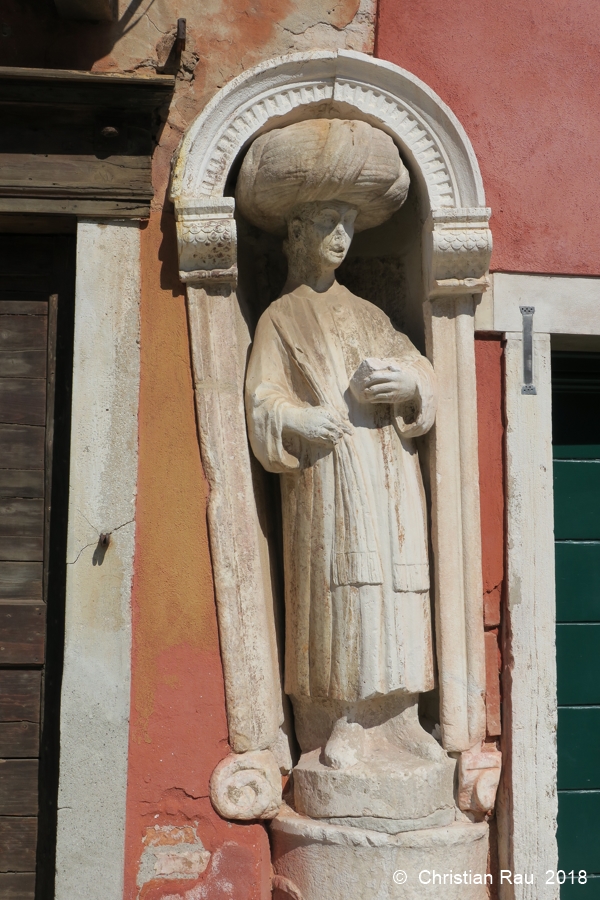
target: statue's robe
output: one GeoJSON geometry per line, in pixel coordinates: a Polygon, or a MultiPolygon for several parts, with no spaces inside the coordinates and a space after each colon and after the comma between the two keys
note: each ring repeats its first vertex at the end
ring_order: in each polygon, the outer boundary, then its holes
{"type": "Polygon", "coordinates": [[[400,690],[415,693],[433,688],[433,670],[426,509],[418,453],[411,439],[428,431],[435,417],[435,379],[432,367],[380,309],[336,283],[326,292],[318,294],[305,285],[272,303],[258,322],[246,380],[247,419],[252,449],[264,468],[281,476],[286,613],[285,690],[291,696],[355,701],[400,690]],[[358,402],[348,385],[359,364],[368,357],[392,358],[414,375],[419,389],[413,401],[395,405],[358,402]],[[303,407],[324,406],[354,427],[352,435],[345,435],[334,447],[319,445],[283,432],[282,413],[286,406],[303,407]]]}

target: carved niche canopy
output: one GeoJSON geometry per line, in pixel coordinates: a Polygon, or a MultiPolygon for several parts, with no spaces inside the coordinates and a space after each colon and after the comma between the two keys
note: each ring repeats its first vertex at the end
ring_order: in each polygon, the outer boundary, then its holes
{"type": "Polygon", "coordinates": [[[486,289],[485,277],[491,252],[491,233],[487,227],[490,211],[485,206],[483,187],[474,153],[464,130],[451,112],[425,84],[392,64],[350,51],[323,51],[271,60],[238,77],[222,89],[188,130],[175,161],[171,194],[175,204],[178,223],[181,279],[186,282],[224,281],[235,283],[237,276],[237,254],[233,199],[227,196],[227,179],[236,157],[252,139],[264,131],[319,114],[361,118],[389,133],[398,144],[420,184],[424,218],[431,214],[426,229],[425,252],[429,268],[429,296],[486,289]]]}

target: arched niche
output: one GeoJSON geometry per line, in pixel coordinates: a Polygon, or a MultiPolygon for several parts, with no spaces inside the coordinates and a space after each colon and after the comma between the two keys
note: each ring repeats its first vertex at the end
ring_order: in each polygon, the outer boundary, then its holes
{"type": "MultiPolygon", "coordinates": [[[[411,258],[411,299],[405,310],[416,342],[423,343],[440,379],[441,393],[437,423],[429,442],[436,615],[436,641],[440,687],[440,716],[444,746],[451,751],[465,751],[478,745],[485,733],[483,623],[473,319],[478,295],[486,289],[491,240],[481,178],[473,149],[460,123],[444,103],[418,78],[389,63],[350,51],[318,51],[269,60],[238,77],[221,89],[188,129],[174,160],[171,194],[177,219],[180,276],[187,288],[199,436],[204,465],[211,489],[208,514],[226,689],[230,742],[234,752],[245,755],[271,749],[280,760],[285,741],[280,731],[283,715],[276,637],[273,565],[260,480],[246,441],[243,383],[256,308],[243,284],[238,296],[238,242],[233,191],[244,151],[260,133],[303,119],[319,116],[363,119],[391,134],[412,174],[412,202],[378,236],[389,244],[404,238],[408,244],[389,253],[411,258]]],[[[365,232],[355,246],[355,259],[373,256],[373,236],[365,232]]]]}

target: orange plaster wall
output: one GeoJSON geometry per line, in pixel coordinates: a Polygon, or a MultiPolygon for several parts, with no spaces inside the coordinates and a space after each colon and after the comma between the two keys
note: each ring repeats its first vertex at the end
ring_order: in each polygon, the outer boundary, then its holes
{"type": "Polygon", "coordinates": [[[263,900],[270,895],[270,857],[267,835],[261,824],[235,825],[222,821],[212,809],[208,796],[208,779],[217,762],[228,753],[223,683],[206,524],[207,486],[203,475],[196,432],[185,302],[177,276],[173,218],[156,210],[142,236],[141,375],[136,553],[133,601],[133,638],[125,899],[157,900],[161,898],[263,900]],[[149,880],[139,893],[136,880],[145,842],[163,825],[193,826],[204,847],[213,854],[208,868],[199,880],[149,880]]]}
{"type": "Polygon", "coordinates": [[[376,45],[376,55],[411,71],[436,91],[458,117],[472,142],[481,167],[494,240],[493,270],[590,275],[600,275],[600,240],[595,222],[594,198],[598,188],[598,160],[600,156],[600,105],[598,101],[598,55],[600,51],[600,5],[584,0],[379,0],[376,45]]]}

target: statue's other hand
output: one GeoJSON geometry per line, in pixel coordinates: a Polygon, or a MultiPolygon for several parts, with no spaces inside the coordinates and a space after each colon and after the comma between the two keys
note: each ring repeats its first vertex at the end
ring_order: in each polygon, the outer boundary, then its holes
{"type": "Polygon", "coordinates": [[[341,438],[344,433],[351,434],[353,430],[349,423],[344,421],[336,414],[327,410],[323,407],[316,407],[294,408],[290,407],[284,411],[284,429],[300,436],[312,443],[327,445],[335,445],[341,438]]]}
{"type": "Polygon", "coordinates": [[[400,403],[412,400],[417,390],[416,380],[412,373],[403,369],[399,366],[390,366],[374,372],[367,380],[363,389],[364,401],[372,403],[400,403]]]}

